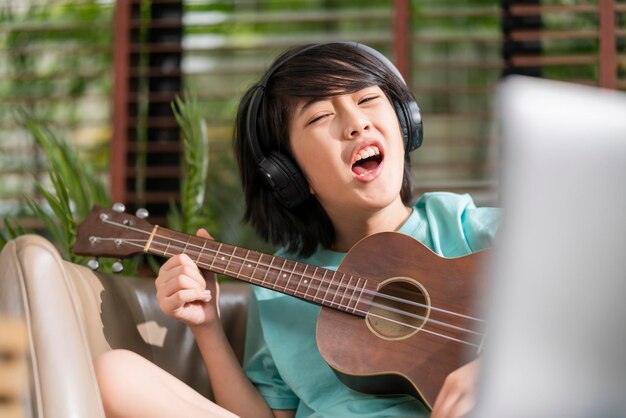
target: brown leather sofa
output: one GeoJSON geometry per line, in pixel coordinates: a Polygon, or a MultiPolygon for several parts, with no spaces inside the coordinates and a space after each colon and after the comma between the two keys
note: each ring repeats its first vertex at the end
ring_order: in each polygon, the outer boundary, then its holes
{"type": "MultiPolygon", "coordinates": [[[[156,301],[153,279],[94,272],[85,267],[64,261],[51,243],[42,237],[34,235],[26,235],[9,242],[0,255],[0,317],[19,319],[24,323],[28,336],[28,364],[30,384],[25,403],[26,417],[65,418],[105,417],[91,361],[98,355],[113,348],[123,348],[135,351],[181,379],[207,397],[212,397],[205,369],[191,333],[187,327],[162,313],[156,301]]],[[[223,282],[221,286],[220,311],[226,333],[240,359],[243,353],[249,285],[237,282],[223,282]]]]}

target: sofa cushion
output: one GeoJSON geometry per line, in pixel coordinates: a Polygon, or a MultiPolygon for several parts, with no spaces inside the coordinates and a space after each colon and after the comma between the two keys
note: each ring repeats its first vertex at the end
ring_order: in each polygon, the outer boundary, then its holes
{"type": "MultiPolygon", "coordinates": [[[[54,246],[42,236],[26,235],[9,242],[0,255],[0,315],[18,319],[26,325],[29,343],[29,371],[31,383],[30,415],[50,417],[104,417],[92,363],[94,358],[105,351],[114,348],[125,348],[138,353],[166,370],[206,396],[211,396],[207,375],[201,357],[189,328],[161,312],[156,299],[153,279],[94,272],[85,267],[62,260],[54,246]]],[[[243,354],[249,285],[238,282],[222,282],[221,287],[220,310],[225,331],[240,361],[243,354]]]]}

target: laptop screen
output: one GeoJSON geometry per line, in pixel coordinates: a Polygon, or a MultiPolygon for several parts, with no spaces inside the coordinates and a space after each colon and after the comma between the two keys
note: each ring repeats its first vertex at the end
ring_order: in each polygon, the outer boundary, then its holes
{"type": "Polygon", "coordinates": [[[500,127],[502,158],[502,199],[505,215],[489,276],[487,317],[488,321],[476,407],[472,417],[626,417],[626,94],[552,81],[522,77],[511,77],[502,83],[498,98],[498,123],[500,127]]]}

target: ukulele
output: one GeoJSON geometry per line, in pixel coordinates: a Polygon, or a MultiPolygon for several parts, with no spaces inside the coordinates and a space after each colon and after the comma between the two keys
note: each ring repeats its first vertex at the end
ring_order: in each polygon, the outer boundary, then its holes
{"type": "Polygon", "coordinates": [[[394,232],[378,233],[361,240],[348,252],[337,271],[329,270],[231,245],[166,229],[134,216],[95,206],[77,230],[77,237],[73,250],[77,255],[123,257],[142,252],[167,257],[185,253],[201,268],[293,296],[322,306],[316,329],[317,345],[322,356],[344,384],[355,390],[367,393],[385,395],[407,394],[420,399],[431,409],[446,376],[476,356],[481,349],[483,321],[475,317],[477,279],[488,252],[482,251],[456,258],[442,258],[410,236],[394,232]]]}

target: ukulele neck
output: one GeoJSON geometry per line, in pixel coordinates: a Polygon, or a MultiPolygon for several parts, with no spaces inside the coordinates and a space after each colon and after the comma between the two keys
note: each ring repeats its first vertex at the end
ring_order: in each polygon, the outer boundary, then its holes
{"type": "Polygon", "coordinates": [[[320,305],[329,307],[359,316],[364,317],[372,295],[375,290],[368,287],[368,281],[363,278],[290,260],[227,244],[162,228],[157,225],[153,229],[144,248],[144,252],[166,257],[182,253],[186,254],[201,268],[286,294],[320,305]]]}

